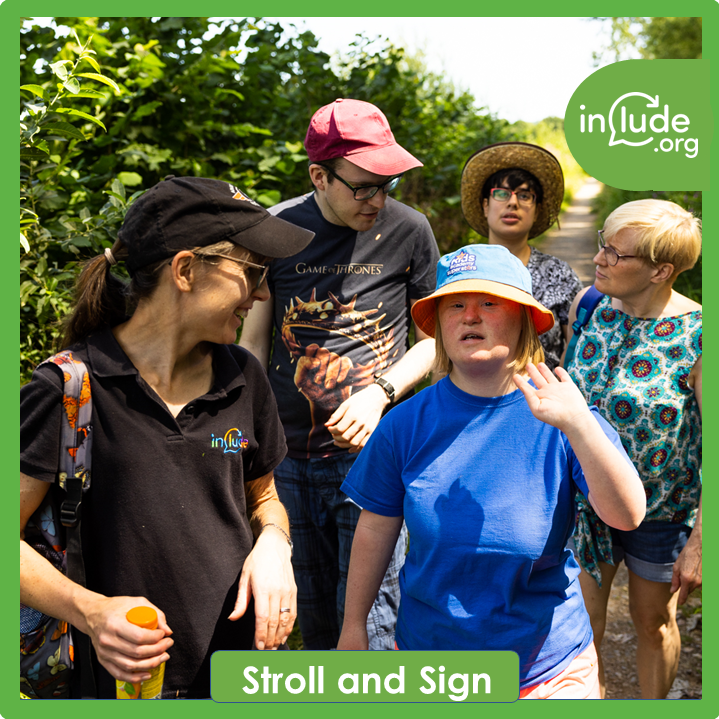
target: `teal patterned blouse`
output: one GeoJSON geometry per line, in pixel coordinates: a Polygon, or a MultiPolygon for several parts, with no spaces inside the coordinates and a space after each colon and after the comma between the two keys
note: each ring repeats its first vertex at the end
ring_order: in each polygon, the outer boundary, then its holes
{"type": "MultiPolygon", "coordinates": [[[[601,300],[579,338],[575,354],[568,371],[589,404],[597,406],[601,414],[617,431],[643,482],[647,499],[646,520],[694,525],[701,490],[701,419],[694,391],[687,382],[690,371],[702,352],[702,312],[697,311],[672,317],[653,319],[635,318],[612,308],[609,296],[601,300]]],[[[598,517],[586,500],[578,496],[578,511],[575,541],[580,565],[601,584],[597,560],[612,563],[610,530],[598,517]]]]}

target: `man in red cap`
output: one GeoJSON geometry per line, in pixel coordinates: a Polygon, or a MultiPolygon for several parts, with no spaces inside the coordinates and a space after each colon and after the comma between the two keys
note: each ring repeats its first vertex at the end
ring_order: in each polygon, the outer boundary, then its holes
{"type": "MultiPolygon", "coordinates": [[[[424,215],[389,197],[405,172],[422,164],[397,143],[383,113],[371,103],[341,98],[314,113],[305,140],[314,192],[283,202],[270,210],[272,214],[316,233],[313,241],[299,255],[273,262],[268,279],[272,300],[255,309],[245,321],[240,343],[268,366],[288,444],[288,458],[274,471],[278,493],[290,516],[294,546],[293,566],[298,587],[298,615],[305,649],[328,649],[336,647],[343,619],[345,591],[351,546],[360,509],[339,489],[357,454],[377,425],[381,416],[428,374],[434,357],[434,341],[415,326],[415,344],[409,349],[410,309],[414,302],[434,292],[438,250],[430,225],[424,215]]],[[[406,537],[403,531],[368,622],[370,649],[394,649],[394,634],[399,597],[398,574],[404,561],[406,537]]]]}

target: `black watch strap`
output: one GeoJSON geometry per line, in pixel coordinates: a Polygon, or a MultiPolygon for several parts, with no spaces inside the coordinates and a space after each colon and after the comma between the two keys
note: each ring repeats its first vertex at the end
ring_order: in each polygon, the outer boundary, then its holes
{"type": "Polygon", "coordinates": [[[395,398],[395,389],[393,385],[381,376],[375,379],[374,383],[379,385],[385,392],[390,402],[394,402],[395,398]]]}

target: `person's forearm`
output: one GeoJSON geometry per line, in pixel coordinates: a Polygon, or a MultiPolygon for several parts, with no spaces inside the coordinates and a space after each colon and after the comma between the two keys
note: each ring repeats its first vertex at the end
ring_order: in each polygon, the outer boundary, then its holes
{"type": "Polygon", "coordinates": [[[565,432],[581,466],[588,485],[590,502],[601,519],[610,526],[627,531],[634,529],[643,521],[646,510],[646,497],[641,480],[629,465],[618,449],[610,441],[593,415],[588,412],[579,418],[565,432]]]}
{"type": "Polygon", "coordinates": [[[272,324],[273,302],[271,296],[268,301],[256,303],[243,322],[239,345],[254,355],[266,371],[269,367],[270,351],[272,336],[272,324]]]}
{"type": "Polygon", "coordinates": [[[21,539],[20,544],[20,598],[22,603],[55,618],[65,620],[85,633],[88,633],[85,613],[83,606],[97,599],[101,599],[101,595],[92,592],[74,582],[60,572],[47,560],[21,539]]]}
{"type": "Polygon", "coordinates": [[[435,357],[435,341],[431,337],[415,343],[403,357],[386,372],[382,376],[394,386],[396,399],[400,398],[414,387],[429,374],[435,357]]]}
{"type": "Polygon", "coordinates": [[[262,533],[264,526],[273,525],[280,527],[289,538],[289,521],[285,508],[277,497],[273,479],[264,492],[256,496],[248,495],[248,514],[251,526],[256,537],[262,533]]]}
{"type": "Polygon", "coordinates": [[[693,529],[687,543],[697,544],[700,547],[702,543],[702,497],[700,494],[698,509],[693,529]]]}
{"type": "Polygon", "coordinates": [[[386,517],[362,510],[355,532],[351,553],[346,595],[344,623],[347,627],[365,627],[370,609],[377,596],[382,581],[392,556],[402,525],[403,517],[386,517]]]}

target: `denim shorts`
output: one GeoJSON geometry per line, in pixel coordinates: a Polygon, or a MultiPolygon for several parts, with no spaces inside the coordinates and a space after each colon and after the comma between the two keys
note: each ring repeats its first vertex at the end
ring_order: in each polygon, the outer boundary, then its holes
{"type": "Polygon", "coordinates": [[[648,521],[642,523],[637,529],[630,531],[623,531],[611,528],[614,562],[616,567],[623,559],[633,573],[646,580],[657,582],[671,582],[674,563],[687,542],[692,530],[687,525],[658,521],[648,521]]]}

